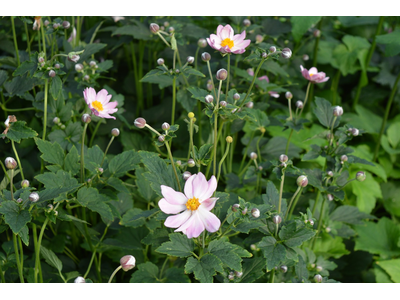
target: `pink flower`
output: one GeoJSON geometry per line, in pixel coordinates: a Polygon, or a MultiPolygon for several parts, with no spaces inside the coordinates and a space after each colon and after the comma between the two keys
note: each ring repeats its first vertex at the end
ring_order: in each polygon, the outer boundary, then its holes
{"type": "Polygon", "coordinates": [[[313,83],[320,83],[328,81],[329,79],[324,72],[318,72],[317,68],[313,67],[308,70],[302,67],[304,66],[300,65],[300,67],[303,77],[313,83]]]}
{"type": "Polygon", "coordinates": [[[75,41],[77,32],[76,31],[75,27],[73,27],[73,31],[72,31],[70,36],[67,41],[70,43],[72,42],[73,44],[75,41]]]}
{"type": "Polygon", "coordinates": [[[114,107],[117,107],[118,101],[110,102],[112,95],[108,95],[108,91],[104,89],[100,90],[96,95],[95,89],[91,88],[86,88],[83,92],[84,98],[87,104],[93,113],[93,114],[102,118],[110,118],[117,119],[109,114],[115,113],[118,109],[114,107]]]}
{"type": "Polygon", "coordinates": [[[167,214],[176,214],[173,216],[169,216],[164,223],[165,227],[176,228],[175,232],[183,232],[189,238],[198,237],[205,229],[209,232],[215,232],[220,228],[221,222],[210,210],[215,206],[215,202],[219,199],[212,196],[217,187],[217,181],[214,175],[207,183],[205,176],[200,172],[189,177],[185,184],[184,193],[178,192],[167,186],[161,185],[161,192],[164,197],[158,203],[161,210],[167,214]]]}
{"type": "Polygon", "coordinates": [[[213,34],[210,35],[210,38],[207,38],[207,42],[212,48],[221,52],[222,53],[228,53],[241,54],[245,52],[245,48],[250,44],[251,40],[244,40],[246,36],[246,32],[244,31],[240,34],[234,35],[234,30],[229,24],[225,26],[219,25],[217,29],[217,35],[213,34]]]}

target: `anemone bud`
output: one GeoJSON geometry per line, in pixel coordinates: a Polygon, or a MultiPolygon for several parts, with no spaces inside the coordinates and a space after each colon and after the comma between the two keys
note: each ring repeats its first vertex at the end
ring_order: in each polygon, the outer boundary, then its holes
{"type": "Polygon", "coordinates": [[[133,269],[135,266],[136,260],[134,256],[130,255],[124,255],[120,260],[120,265],[121,265],[123,270],[126,271],[133,269]]]}
{"type": "Polygon", "coordinates": [[[81,119],[83,123],[89,124],[91,121],[91,116],[88,114],[86,113],[82,115],[81,119]]]}
{"type": "Polygon", "coordinates": [[[111,131],[112,136],[116,137],[119,136],[120,132],[118,128],[113,128],[111,131]]]}
{"type": "Polygon", "coordinates": [[[146,120],[144,118],[138,117],[140,118],[136,118],[134,122],[134,125],[138,128],[144,128],[146,124],[146,120]]]}
{"type": "Polygon", "coordinates": [[[302,175],[298,177],[297,180],[297,185],[302,187],[306,187],[308,184],[308,180],[307,176],[303,175],[302,175]]]}

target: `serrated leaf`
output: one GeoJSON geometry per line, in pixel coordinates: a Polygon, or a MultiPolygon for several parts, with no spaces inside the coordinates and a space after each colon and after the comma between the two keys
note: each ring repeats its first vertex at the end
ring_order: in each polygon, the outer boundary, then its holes
{"type": "MultiPolygon", "coordinates": [[[[325,99],[319,97],[315,97],[315,102],[316,106],[314,109],[314,113],[317,117],[320,123],[324,126],[328,128],[331,128],[334,117],[333,112],[333,108],[330,102],[325,99]]],[[[334,127],[338,127],[340,117],[338,118],[337,118],[335,122],[334,127]]]]}
{"type": "Polygon", "coordinates": [[[94,54],[98,52],[107,46],[107,44],[97,43],[93,43],[91,44],[87,44],[84,49],[84,52],[80,55],[80,59],[79,62],[83,62],[89,58],[94,54]]]}
{"type": "Polygon", "coordinates": [[[35,141],[41,153],[42,153],[41,158],[47,162],[61,166],[63,166],[64,162],[64,151],[58,143],[51,143],[47,141],[40,139],[36,138],[35,141]]]}
{"type": "Polygon", "coordinates": [[[125,173],[129,171],[134,170],[135,166],[136,165],[140,163],[140,158],[138,154],[138,153],[133,150],[129,150],[131,151],[126,151],[113,157],[109,163],[109,170],[111,174],[111,176],[120,177],[124,175],[125,175],[125,173]]]}
{"type": "Polygon", "coordinates": [[[105,203],[108,199],[104,196],[99,194],[98,190],[94,188],[90,187],[84,187],[79,190],[77,196],[77,200],[82,206],[86,207],[95,212],[99,213],[105,223],[112,221],[114,217],[109,206],[105,203]]]}
{"type": "Polygon", "coordinates": [[[172,85],[173,81],[172,77],[164,73],[166,72],[158,69],[154,69],[147,73],[140,81],[141,82],[146,82],[159,84],[159,88],[162,89],[164,88],[172,85]]]}
{"type": "Polygon", "coordinates": [[[295,247],[300,246],[303,242],[308,240],[310,239],[315,235],[315,231],[306,227],[298,228],[297,227],[295,222],[294,222],[283,226],[279,232],[279,236],[286,246],[291,247],[295,247]]]}
{"type": "Polygon", "coordinates": [[[170,241],[162,244],[161,246],[156,249],[156,252],[162,253],[173,256],[182,257],[186,257],[191,256],[193,251],[194,251],[194,243],[192,239],[188,239],[187,236],[184,235],[180,233],[173,233],[169,235],[170,241]]]}
{"type": "Polygon", "coordinates": [[[67,126],[65,130],[56,130],[51,132],[48,136],[48,137],[51,142],[55,142],[59,144],[63,150],[69,150],[74,146],[80,149],[80,145],[79,144],[82,136],[83,130],[83,128],[79,121],[74,123],[70,122],[67,126]]]}
{"type": "Polygon", "coordinates": [[[296,264],[295,269],[296,274],[300,280],[308,280],[309,272],[308,274],[307,266],[302,257],[299,254],[299,262],[296,264]]]}
{"type": "Polygon", "coordinates": [[[25,225],[31,221],[31,215],[29,211],[27,210],[20,210],[20,207],[13,201],[4,201],[0,203],[0,213],[4,214],[4,219],[5,221],[10,227],[14,234],[18,234],[25,226],[25,225]]]}
{"type": "MultiPolygon", "coordinates": [[[[63,194],[72,192],[79,188],[82,184],[76,184],[76,185],[65,187],[52,188],[48,188],[39,192],[39,196],[40,198],[38,202],[36,203],[40,203],[51,200],[56,199],[61,195],[63,194]]],[[[60,201],[65,199],[59,199],[60,201]]]]}
{"type": "Polygon", "coordinates": [[[35,85],[40,84],[41,84],[41,80],[37,78],[31,78],[26,76],[28,75],[22,75],[24,76],[19,76],[15,77],[10,81],[4,83],[4,87],[9,94],[13,96],[16,95],[22,95],[26,92],[32,90],[35,85]]]}
{"type": "Polygon", "coordinates": [[[130,283],[155,283],[159,282],[158,278],[159,272],[159,270],[157,266],[151,262],[148,262],[137,265],[138,270],[133,273],[131,279],[130,278],[130,283]]]}
{"type": "Polygon", "coordinates": [[[231,243],[220,240],[214,240],[209,244],[208,249],[209,253],[213,254],[221,260],[223,264],[232,269],[236,271],[241,272],[242,268],[241,264],[242,260],[240,256],[234,251],[235,249],[235,245],[231,244],[231,243]]]}
{"type": "Polygon", "coordinates": [[[166,283],[190,283],[190,280],[188,276],[184,274],[184,269],[182,269],[173,267],[168,269],[167,270],[165,276],[167,279],[166,278],[166,283]]]}
{"type": "Polygon", "coordinates": [[[360,225],[364,223],[362,220],[367,219],[376,219],[376,217],[362,212],[356,207],[354,206],[343,205],[338,207],[333,211],[329,217],[330,221],[337,221],[347,223],[349,224],[360,225]]]}
{"type": "Polygon", "coordinates": [[[38,67],[38,65],[36,61],[25,61],[13,72],[13,76],[20,76],[26,74],[24,73],[28,73],[28,76],[33,76],[38,67]]]}
{"type": "MultiPolygon", "coordinates": [[[[264,204],[270,205],[272,209],[278,211],[279,207],[279,193],[272,181],[268,181],[266,190],[266,194],[263,194],[262,197],[264,204]]],[[[281,199],[281,213],[285,215],[287,208],[287,204],[285,199],[281,199]]]]}
{"type": "Polygon", "coordinates": [[[73,146],[65,157],[64,162],[64,170],[71,173],[71,175],[76,175],[79,171],[80,170],[79,157],[78,151],[75,146],[73,146]]]}
{"type": "Polygon", "coordinates": [[[394,260],[381,261],[377,261],[376,264],[377,264],[381,267],[389,274],[391,279],[396,283],[400,283],[400,259],[392,259],[394,260]]]}
{"type": "Polygon", "coordinates": [[[385,55],[388,56],[394,56],[400,53],[400,41],[399,43],[400,37],[400,30],[396,30],[392,32],[391,33],[382,35],[376,36],[376,41],[377,43],[386,45],[385,51],[385,55]]]}
{"type": "Polygon", "coordinates": [[[37,132],[30,128],[25,125],[27,123],[24,121],[18,121],[16,122],[11,124],[11,125],[6,135],[2,133],[0,137],[6,137],[15,142],[20,143],[21,139],[25,139],[32,138],[36,137],[38,134],[37,132]]]}
{"type": "Polygon", "coordinates": [[[133,209],[128,210],[126,214],[123,217],[120,222],[120,224],[129,227],[131,227],[135,228],[143,225],[144,224],[146,219],[155,214],[159,212],[159,208],[154,208],[150,210],[148,210],[142,211],[141,209],[137,208],[131,208],[133,209]]]}
{"type": "Polygon", "coordinates": [[[258,245],[258,246],[263,252],[263,254],[266,259],[266,261],[267,271],[271,271],[274,267],[278,266],[285,260],[286,256],[286,251],[285,247],[281,244],[277,242],[275,238],[271,236],[267,236],[262,239],[258,245]]]}
{"type": "Polygon", "coordinates": [[[59,76],[54,76],[56,77],[52,78],[50,85],[50,93],[54,99],[55,100],[57,100],[62,94],[62,82],[59,76]]]}
{"type": "Polygon", "coordinates": [[[158,229],[154,230],[154,232],[150,232],[143,240],[142,238],[142,243],[146,245],[151,245],[155,248],[160,246],[163,243],[169,241],[169,238],[167,229],[163,228],[158,229]]]}
{"type": "Polygon", "coordinates": [[[195,278],[202,283],[213,283],[213,276],[218,272],[223,273],[222,263],[217,257],[209,253],[203,256],[198,260],[193,257],[189,257],[185,266],[185,273],[194,273],[195,278]]]}
{"type": "Polygon", "coordinates": [[[57,269],[60,273],[62,271],[63,265],[60,259],[56,256],[54,252],[46,248],[42,245],[41,245],[40,249],[40,253],[48,264],[53,267],[57,269]]]}
{"type": "Polygon", "coordinates": [[[119,179],[114,177],[110,177],[109,179],[108,177],[106,184],[114,188],[116,191],[128,193],[128,194],[130,193],[126,186],[124,185],[122,180],[119,179]]]}
{"type": "Polygon", "coordinates": [[[256,257],[252,259],[245,259],[243,263],[243,274],[239,281],[242,283],[251,283],[253,282],[265,274],[264,270],[265,268],[265,261],[266,260],[261,257],[256,257]]]}
{"type": "Polygon", "coordinates": [[[77,179],[71,177],[70,173],[66,172],[62,170],[60,170],[56,173],[57,174],[48,172],[43,174],[40,174],[34,177],[40,182],[43,183],[46,188],[57,188],[73,186],[77,185],[78,183],[77,179]]]}

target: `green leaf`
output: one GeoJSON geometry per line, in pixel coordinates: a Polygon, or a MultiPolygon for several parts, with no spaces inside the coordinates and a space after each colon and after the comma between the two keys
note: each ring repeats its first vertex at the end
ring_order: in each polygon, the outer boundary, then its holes
{"type": "Polygon", "coordinates": [[[159,246],[165,242],[169,241],[168,233],[167,229],[163,228],[159,229],[154,230],[154,232],[150,232],[141,242],[146,245],[150,245],[155,248],[159,247],[159,246]]]}
{"type": "Polygon", "coordinates": [[[201,72],[193,68],[194,67],[187,66],[183,71],[183,72],[188,78],[190,74],[191,75],[202,77],[205,77],[205,75],[201,72]]]}
{"type": "Polygon", "coordinates": [[[129,194],[130,193],[126,186],[123,183],[123,181],[117,178],[113,177],[109,177],[106,182],[106,184],[112,187],[117,191],[122,192],[129,194]]]}
{"type": "Polygon", "coordinates": [[[267,271],[271,271],[273,268],[278,266],[285,260],[286,256],[286,251],[285,247],[281,244],[277,242],[275,238],[271,236],[267,236],[262,239],[258,245],[258,246],[263,252],[263,254],[266,259],[266,261],[267,271]]]}
{"type": "Polygon", "coordinates": [[[200,101],[205,104],[207,104],[205,100],[205,97],[209,94],[211,93],[206,90],[202,89],[201,89],[197,87],[190,87],[187,89],[191,94],[192,92],[192,98],[194,98],[200,101]]]}
{"type": "MultiPolygon", "coordinates": [[[[333,108],[330,102],[324,99],[319,97],[315,97],[315,103],[316,105],[314,109],[314,113],[317,117],[321,124],[328,128],[331,128],[334,117],[333,112],[333,108]]],[[[339,123],[339,119],[341,118],[338,118],[335,123],[335,128],[339,123]]]]}
{"type": "Polygon", "coordinates": [[[224,271],[222,265],[221,261],[215,256],[209,253],[203,256],[198,260],[193,257],[189,257],[185,266],[185,273],[189,274],[193,272],[196,279],[203,283],[213,283],[213,276],[218,272],[222,273],[224,271]]]}
{"type": "Polygon", "coordinates": [[[67,126],[65,130],[56,130],[51,132],[48,136],[48,137],[51,142],[55,142],[59,144],[63,150],[70,150],[74,144],[78,149],[78,146],[80,150],[80,145],[78,145],[80,142],[82,136],[83,130],[83,128],[79,121],[74,123],[70,122],[67,126]]]}
{"type": "MultiPolygon", "coordinates": [[[[117,29],[113,31],[112,35],[131,35],[136,39],[144,40],[148,40],[152,39],[152,34],[149,29],[148,26],[144,26],[144,24],[136,23],[136,25],[126,25],[121,27],[117,27],[117,29]]],[[[135,21],[136,21],[137,20],[132,20],[135,21]]]]}
{"type": "MultiPolygon", "coordinates": [[[[221,260],[223,264],[232,269],[239,272],[242,271],[241,261],[242,262],[241,256],[240,256],[235,250],[237,246],[228,242],[220,240],[214,240],[209,244],[208,249],[209,253],[213,254],[221,260]]],[[[251,255],[250,253],[247,254],[251,255]]]]}
{"type": "Polygon", "coordinates": [[[190,283],[190,280],[187,275],[184,274],[184,269],[183,269],[172,267],[167,270],[165,276],[167,279],[166,278],[166,283],[190,283]]]}
{"type": "Polygon", "coordinates": [[[366,219],[376,219],[376,217],[359,211],[357,207],[345,205],[337,207],[328,218],[332,221],[337,221],[346,223],[351,224],[359,225],[365,223],[361,220],[366,219]]]}
{"type": "Polygon", "coordinates": [[[400,53],[400,30],[396,30],[388,34],[376,36],[376,41],[377,43],[386,45],[385,51],[385,55],[388,56],[394,56],[400,53]]]}
{"type": "Polygon", "coordinates": [[[159,212],[159,208],[154,208],[150,210],[148,210],[142,211],[141,209],[137,208],[133,208],[129,210],[128,210],[121,220],[120,224],[128,227],[132,227],[134,228],[142,226],[145,222],[146,219],[159,212]]]}
{"type": "Polygon", "coordinates": [[[191,112],[194,110],[196,103],[196,101],[190,98],[189,95],[189,94],[186,89],[180,89],[177,93],[177,100],[187,112],[191,112]]]}
{"type": "Polygon", "coordinates": [[[62,196],[67,194],[65,193],[69,193],[74,191],[79,188],[82,184],[76,184],[76,185],[65,187],[52,188],[48,188],[39,192],[39,196],[40,198],[38,202],[36,203],[41,203],[50,200],[56,199],[60,201],[65,199],[67,198],[62,196]]]}
{"type": "Polygon", "coordinates": [[[4,70],[0,70],[0,88],[6,80],[7,80],[8,76],[6,71],[4,70]]]}
{"type": "Polygon", "coordinates": [[[15,77],[10,81],[4,83],[4,87],[8,93],[12,96],[17,95],[22,95],[26,92],[31,90],[36,85],[41,84],[41,80],[37,78],[31,78],[26,76],[28,75],[23,75],[25,76],[19,76],[15,77]]]}
{"type": "MultiPolygon", "coordinates": [[[[272,181],[268,181],[266,190],[266,194],[263,194],[262,197],[264,204],[270,205],[272,209],[278,211],[279,205],[279,193],[274,184],[272,181]]],[[[285,199],[282,199],[281,204],[281,213],[284,215],[287,209],[287,204],[285,199]]]]}
{"type": "Polygon", "coordinates": [[[20,207],[13,201],[4,201],[0,203],[0,211],[4,216],[5,223],[7,223],[10,227],[14,234],[18,234],[24,227],[25,225],[31,221],[31,215],[29,211],[27,210],[20,210],[20,207]]]}
{"type": "Polygon", "coordinates": [[[101,165],[104,155],[103,151],[99,148],[100,147],[96,145],[93,147],[88,149],[86,153],[85,154],[85,158],[84,162],[85,164],[85,168],[92,172],[92,173],[96,174],[98,169],[101,165]]]}
{"type": "Polygon", "coordinates": [[[315,235],[315,231],[304,226],[305,225],[301,226],[303,228],[297,228],[296,223],[294,222],[283,226],[282,227],[279,233],[279,236],[286,246],[290,247],[294,247],[299,246],[305,241],[309,240],[311,238],[315,235]]]}
{"type": "Polygon", "coordinates": [[[150,262],[148,262],[137,265],[138,270],[133,273],[131,279],[130,278],[130,283],[156,283],[160,281],[158,279],[159,271],[158,267],[154,264],[150,262]]]}
{"type": "MultiPolygon", "coordinates": [[[[380,186],[369,172],[365,172],[366,174],[366,179],[362,182],[354,181],[350,183],[354,193],[357,197],[357,206],[360,211],[367,213],[371,212],[375,206],[377,198],[382,198],[382,194],[380,186]]],[[[353,178],[356,176],[353,174],[353,178]]]]}
{"type": "Polygon", "coordinates": [[[54,252],[46,248],[42,245],[41,245],[40,249],[40,253],[48,264],[51,266],[55,268],[60,272],[62,271],[63,265],[61,260],[56,256],[54,252]]]}
{"type": "Polygon", "coordinates": [[[80,156],[79,157],[78,151],[75,146],[73,146],[65,157],[64,164],[64,170],[71,173],[71,175],[75,175],[79,172],[80,168],[79,160],[80,156]]]}
{"type": "Polygon", "coordinates": [[[80,55],[80,59],[79,62],[83,62],[91,57],[91,56],[107,46],[107,44],[97,43],[93,43],[91,44],[87,44],[84,49],[85,51],[80,55]]]}
{"type": "Polygon", "coordinates": [[[377,264],[381,267],[389,274],[391,279],[396,283],[400,283],[400,259],[392,259],[394,260],[381,261],[377,261],[376,264],[377,264]]]}
{"type": "Polygon", "coordinates": [[[41,153],[42,153],[41,158],[47,162],[61,166],[63,166],[64,162],[64,151],[58,143],[51,143],[47,141],[37,138],[35,138],[35,141],[41,153]]]}
{"type": "Polygon", "coordinates": [[[327,234],[319,234],[320,238],[316,239],[315,244],[314,251],[316,255],[320,255],[324,257],[324,258],[328,258],[333,257],[337,259],[344,255],[346,255],[350,253],[346,248],[345,244],[343,243],[343,239],[337,236],[333,238],[333,237],[327,234]]]}
{"type": "Polygon", "coordinates": [[[26,246],[29,246],[29,229],[27,225],[26,224],[18,234],[26,246]]]}
{"type": "Polygon", "coordinates": [[[296,274],[301,282],[302,279],[303,280],[308,280],[309,275],[306,263],[304,261],[301,255],[299,255],[299,261],[295,266],[295,270],[296,274]]]}
{"type": "Polygon", "coordinates": [[[182,257],[186,257],[191,256],[193,251],[194,251],[194,243],[192,239],[188,239],[187,236],[180,233],[173,233],[169,235],[170,241],[168,242],[163,243],[161,246],[156,249],[156,253],[157,252],[173,256],[182,257]]]}
{"type": "Polygon", "coordinates": [[[24,73],[28,73],[28,76],[32,77],[38,67],[38,63],[35,61],[25,61],[13,72],[13,76],[20,76],[26,74],[24,73]]]}
{"type": "Polygon", "coordinates": [[[159,199],[158,195],[155,193],[151,187],[150,183],[143,175],[146,171],[144,168],[140,167],[136,168],[135,172],[136,178],[136,184],[139,192],[146,202],[150,203],[151,202],[159,199]]]}
{"type": "Polygon", "coordinates": [[[95,212],[99,213],[105,223],[112,221],[114,217],[109,206],[104,202],[108,202],[108,198],[103,195],[99,194],[98,190],[94,188],[90,187],[84,187],[79,190],[77,196],[77,200],[82,206],[86,207],[95,212]]]}
{"type": "Polygon", "coordinates": [[[299,42],[303,36],[307,31],[309,29],[314,25],[315,25],[320,21],[321,17],[322,16],[293,16],[290,18],[292,25],[292,33],[293,37],[296,42],[299,42]]]}
{"type": "Polygon", "coordinates": [[[163,71],[158,69],[154,69],[147,73],[140,81],[141,82],[146,82],[159,84],[159,88],[162,89],[168,86],[172,86],[173,81],[172,77],[168,75],[163,71]]]}
{"type": "Polygon", "coordinates": [[[70,173],[66,172],[60,169],[57,173],[53,173],[49,172],[35,176],[35,177],[39,182],[43,183],[46,188],[57,188],[73,186],[78,185],[78,180],[72,177],[71,177],[70,173]]]}
{"type": "Polygon", "coordinates": [[[400,141],[400,122],[396,122],[392,124],[391,124],[387,130],[387,134],[389,143],[391,144],[393,148],[396,148],[398,144],[400,141]]]}
{"type": "Polygon", "coordinates": [[[54,76],[56,77],[52,78],[50,86],[50,93],[54,99],[55,100],[57,100],[62,94],[62,87],[63,85],[61,80],[59,76],[54,76]]]}
{"type": "Polygon", "coordinates": [[[133,150],[129,150],[131,151],[126,151],[113,157],[109,163],[109,170],[111,174],[111,176],[120,177],[124,175],[125,175],[125,173],[129,171],[134,170],[135,166],[139,164],[140,162],[140,158],[138,154],[138,153],[133,150]]]}
{"type": "Polygon", "coordinates": [[[38,134],[37,132],[30,128],[25,125],[27,123],[24,121],[18,121],[14,123],[11,123],[11,125],[6,135],[2,133],[0,137],[6,137],[15,142],[20,143],[21,139],[25,139],[32,138],[36,137],[38,134]]]}
{"type": "Polygon", "coordinates": [[[242,272],[243,274],[239,281],[242,283],[251,283],[258,279],[266,273],[264,272],[265,266],[265,261],[266,260],[261,257],[254,257],[256,258],[249,259],[245,259],[243,265],[243,270],[242,272]]]}

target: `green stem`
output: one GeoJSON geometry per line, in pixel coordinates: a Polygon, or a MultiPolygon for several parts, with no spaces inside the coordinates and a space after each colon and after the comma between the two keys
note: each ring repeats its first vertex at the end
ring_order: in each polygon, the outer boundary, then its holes
{"type": "Polygon", "coordinates": [[[22,283],[24,283],[23,273],[21,267],[21,262],[19,256],[17,241],[16,234],[13,233],[13,241],[15,254],[17,265],[19,275],[21,284],[22,283]]]}
{"type": "Polygon", "coordinates": [[[26,111],[36,110],[37,109],[33,107],[23,108],[14,109],[6,108],[4,104],[0,106],[2,107],[1,108],[5,111],[13,112],[26,111]]]}
{"type": "Polygon", "coordinates": [[[324,206],[327,198],[325,196],[322,203],[320,214],[319,217],[318,227],[317,232],[313,240],[312,246],[312,250],[314,250],[315,246],[315,243],[320,232],[322,226],[323,220],[324,206]]]}
{"type": "Polygon", "coordinates": [[[171,121],[171,125],[174,125],[175,117],[176,99],[176,76],[173,77],[172,92],[172,106],[171,121]]]}
{"type": "Polygon", "coordinates": [[[101,161],[101,166],[102,166],[106,157],[107,151],[108,153],[109,148],[111,145],[115,137],[116,136],[112,136],[108,145],[103,156],[102,163],[101,161]]]}
{"type": "Polygon", "coordinates": [[[282,213],[281,212],[281,208],[282,196],[284,184],[285,174],[285,169],[282,169],[281,183],[280,186],[279,197],[278,214],[282,213]]]}
{"type": "Polygon", "coordinates": [[[238,177],[240,178],[245,172],[251,163],[253,161],[250,159],[249,161],[243,169],[239,174],[238,177]]]}
{"type": "Polygon", "coordinates": [[[197,69],[198,55],[200,48],[201,47],[197,47],[197,49],[195,55],[195,62],[194,69],[198,70],[197,69]]]}
{"type": "Polygon", "coordinates": [[[217,147],[217,143],[218,129],[217,131],[218,125],[217,126],[218,120],[218,115],[219,103],[221,88],[222,84],[222,80],[220,80],[219,84],[218,95],[216,105],[214,111],[214,154],[213,169],[213,173],[215,177],[216,175],[216,165],[217,147]]]}
{"type": "Polygon", "coordinates": [[[221,168],[222,164],[229,152],[230,144],[231,143],[227,143],[227,145],[225,153],[221,159],[219,163],[218,172],[217,181],[218,183],[221,173],[221,168]]]}
{"type": "MultiPolygon", "coordinates": [[[[43,224],[40,232],[38,241],[37,246],[36,256],[35,263],[35,272],[34,270],[35,283],[39,281],[37,281],[37,276],[40,263],[40,249],[44,231],[49,220],[47,217],[43,224]]],[[[43,282],[43,280],[41,277],[41,282],[43,282]]]]}
{"type": "Polygon", "coordinates": [[[291,129],[287,142],[285,151],[285,155],[289,154],[288,153],[289,148],[290,140],[294,131],[295,130],[291,129]]]}
{"type": "Polygon", "coordinates": [[[27,23],[24,23],[25,31],[27,39],[27,48],[29,56],[30,59],[31,53],[30,42],[29,37],[29,33],[27,23]]]}
{"type": "Polygon", "coordinates": [[[1,283],[6,283],[6,282],[2,268],[2,261],[0,261],[0,271],[1,283]]]}
{"type": "Polygon", "coordinates": [[[376,144],[375,152],[374,153],[373,162],[375,162],[378,157],[381,142],[381,138],[383,134],[389,114],[392,103],[397,90],[397,86],[400,79],[400,72],[397,77],[391,93],[390,96],[389,100],[387,104],[385,114],[383,119],[382,124],[379,135],[378,140],[376,144]]]}
{"type": "Polygon", "coordinates": [[[288,219],[286,220],[290,220],[292,216],[294,209],[296,206],[301,195],[302,187],[299,193],[298,193],[296,197],[289,213],[288,219]]]}
{"type": "Polygon", "coordinates": [[[13,181],[14,173],[14,169],[11,169],[10,185],[11,200],[14,200],[13,189],[13,181]]]}
{"type": "Polygon", "coordinates": [[[217,94],[215,90],[214,82],[211,70],[210,62],[208,61],[207,60],[207,65],[209,73],[210,79],[212,83],[212,88],[214,95],[215,98],[217,98],[217,94]]]}
{"type": "Polygon", "coordinates": [[[300,191],[303,188],[300,186],[299,185],[295,193],[291,199],[289,204],[287,208],[287,209],[285,216],[285,220],[287,216],[293,202],[297,195],[300,191]]]}
{"type": "Polygon", "coordinates": [[[176,167],[175,169],[175,164],[173,158],[170,148],[170,147],[166,141],[164,144],[166,146],[167,150],[173,169],[177,182],[178,186],[180,191],[182,191],[180,184],[179,178],[177,174],[176,167]]]}
{"type": "Polygon", "coordinates": [[[169,260],[169,257],[167,256],[164,262],[160,271],[159,279],[161,280],[162,278],[163,272],[165,268],[166,264],[169,260]]]}
{"type": "Polygon", "coordinates": [[[48,90],[48,81],[46,78],[45,83],[44,101],[44,117],[43,134],[42,139],[45,140],[46,138],[47,120],[47,114],[48,90]]]}
{"type": "Polygon", "coordinates": [[[16,33],[15,31],[14,18],[15,17],[11,16],[11,23],[12,27],[13,35],[14,44],[16,53],[17,62],[18,68],[20,65],[20,60],[18,48],[17,41],[16,33]]]}
{"type": "Polygon", "coordinates": [[[89,273],[95,257],[97,250],[98,246],[100,245],[104,238],[107,232],[109,226],[106,226],[106,227],[102,236],[98,244],[96,245],[92,254],[92,256],[87,270],[83,277],[85,278],[87,277],[89,273]]]}
{"type": "Polygon", "coordinates": [[[93,141],[96,134],[102,122],[102,120],[100,120],[96,125],[96,126],[91,136],[91,138],[89,144],[89,148],[92,147],[93,141]]]}
{"type": "Polygon", "coordinates": [[[250,145],[252,140],[253,140],[255,133],[255,131],[252,131],[251,136],[248,143],[247,144],[245,151],[243,155],[243,156],[239,170],[242,170],[242,168],[244,164],[245,160],[247,156],[248,149],[250,145]]]}
{"type": "Polygon", "coordinates": [[[18,236],[18,240],[20,251],[20,259],[21,271],[23,275],[23,267],[24,263],[23,252],[23,248],[20,236],[18,234],[17,238],[18,236]]]}
{"type": "Polygon", "coordinates": [[[198,145],[202,145],[202,130],[201,113],[202,115],[201,102],[199,101],[197,101],[197,105],[198,111],[197,116],[198,114],[198,145]]]}
{"type": "Polygon", "coordinates": [[[80,163],[81,183],[84,183],[84,164],[84,151],[85,137],[88,124],[89,123],[85,123],[82,136],[81,147],[81,156],[80,163]]]}
{"type": "Polygon", "coordinates": [[[303,106],[300,111],[300,113],[298,118],[300,119],[302,113],[304,108],[305,108],[308,98],[310,88],[311,84],[311,81],[309,81],[307,88],[306,94],[303,106]]]}
{"type": "Polygon", "coordinates": [[[24,176],[22,167],[18,154],[16,150],[15,145],[13,140],[11,140],[12,147],[17,160],[21,175],[23,181],[25,179],[24,176]]]}
{"type": "Polygon", "coordinates": [[[230,70],[230,56],[231,56],[228,52],[227,57],[227,77],[226,81],[227,79],[226,86],[226,94],[225,92],[226,102],[227,100],[229,88],[230,70]]]}
{"type": "Polygon", "coordinates": [[[190,158],[191,150],[192,152],[192,154],[194,158],[193,143],[193,118],[190,118],[189,131],[189,135],[190,139],[189,142],[189,146],[187,160],[191,159],[190,158]]]}
{"type": "Polygon", "coordinates": [[[332,105],[336,105],[337,91],[339,83],[341,73],[339,69],[338,69],[336,73],[332,82],[331,88],[332,94],[332,105]]]}
{"type": "Polygon", "coordinates": [[[275,269],[273,269],[272,268],[271,273],[269,280],[269,283],[274,283],[274,281],[275,269]]]}
{"type": "Polygon", "coordinates": [[[115,269],[110,278],[108,282],[109,283],[111,283],[113,278],[114,278],[115,274],[123,267],[121,265],[115,269]]]}
{"type": "Polygon", "coordinates": [[[41,18],[40,20],[41,25],[40,23],[40,25],[42,37],[43,47],[44,57],[46,61],[46,44],[45,39],[44,26],[41,18]]]}

